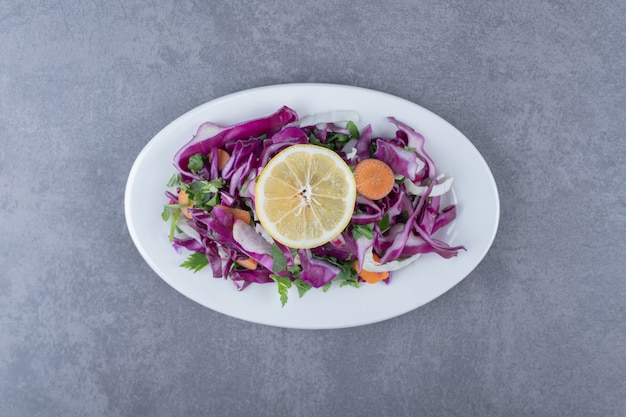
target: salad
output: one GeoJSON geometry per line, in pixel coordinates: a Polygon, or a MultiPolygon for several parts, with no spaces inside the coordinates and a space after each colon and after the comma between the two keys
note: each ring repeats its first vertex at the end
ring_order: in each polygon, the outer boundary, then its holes
{"type": "Polygon", "coordinates": [[[170,224],[169,238],[175,250],[189,252],[188,258],[180,265],[196,272],[209,267],[214,278],[229,279],[239,291],[254,283],[276,283],[283,307],[287,301],[288,289],[295,285],[301,297],[314,287],[326,291],[333,285],[358,287],[364,283],[390,282],[393,272],[416,260],[422,254],[433,252],[444,258],[455,257],[464,246],[453,246],[433,237],[434,233],[452,222],[456,216],[456,205],[442,205],[441,196],[450,190],[454,179],[438,172],[435,164],[425,150],[425,138],[408,125],[392,117],[387,118],[396,128],[395,137],[377,137],[369,124],[361,130],[356,126],[359,116],[353,112],[332,112],[300,118],[294,110],[285,106],[268,116],[228,126],[207,122],[199,126],[195,135],[174,156],[175,173],[167,184],[166,197],[162,218],[170,224]],[[319,246],[305,249],[289,247],[272,238],[262,226],[255,208],[255,186],[257,179],[270,160],[282,151],[294,145],[314,145],[332,150],[355,172],[358,193],[349,223],[336,237],[319,246]],[[361,167],[381,164],[393,174],[387,189],[382,193],[375,189],[371,193],[365,184],[359,188],[359,175],[363,184],[382,170],[361,171],[361,167]]]}

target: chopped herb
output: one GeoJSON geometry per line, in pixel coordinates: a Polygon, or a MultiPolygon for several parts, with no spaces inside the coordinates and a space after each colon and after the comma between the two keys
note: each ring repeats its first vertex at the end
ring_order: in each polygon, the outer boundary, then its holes
{"type": "Polygon", "coordinates": [[[171,211],[167,204],[166,206],[165,204],[162,214],[162,217],[163,221],[168,221],[171,215],[171,211]]]}
{"type": "Polygon", "coordinates": [[[327,148],[336,151],[342,149],[346,142],[350,140],[351,136],[342,133],[326,131],[325,141],[323,142],[314,134],[320,131],[316,130],[314,132],[309,134],[309,143],[327,148]]]}
{"type": "Polygon", "coordinates": [[[346,126],[349,132],[351,137],[357,139],[360,137],[360,134],[358,129],[356,125],[351,121],[349,121],[346,126]]]}
{"type": "Polygon", "coordinates": [[[272,243],[272,251],[271,255],[273,260],[273,271],[281,271],[286,270],[287,267],[286,262],[286,258],[281,249],[277,245],[276,243],[272,243]]]}
{"type": "Polygon", "coordinates": [[[203,154],[199,153],[193,155],[189,158],[188,167],[192,172],[196,172],[200,170],[204,167],[205,162],[204,161],[205,158],[203,154]]]}
{"type": "Polygon", "coordinates": [[[298,278],[293,281],[293,283],[297,289],[299,294],[299,297],[301,297],[308,291],[313,287],[311,285],[304,282],[299,278],[298,278]]]}
{"type": "Polygon", "coordinates": [[[333,143],[334,148],[338,149],[342,147],[350,138],[349,136],[341,133],[331,132],[330,131],[327,135],[327,143],[333,143]]]}
{"type": "Polygon", "coordinates": [[[192,270],[194,273],[199,271],[206,266],[209,262],[207,257],[204,253],[200,252],[194,252],[179,266],[192,270]]]}
{"type": "Polygon", "coordinates": [[[340,287],[343,287],[347,285],[357,288],[359,287],[358,275],[352,264],[342,264],[342,271],[333,279],[340,282],[340,287]]]}
{"type": "Polygon", "coordinates": [[[378,223],[379,230],[382,232],[386,231],[390,226],[390,222],[389,213],[385,213],[385,214],[381,220],[378,223]]]}
{"type": "Polygon", "coordinates": [[[284,307],[288,300],[288,289],[293,285],[289,277],[285,277],[275,274],[270,274],[270,278],[272,278],[277,284],[278,291],[282,307],[284,307]]]}
{"type": "Polygon", "coordinates": [[[300,275],[299,275],[302,270],[302,267],[299,265],[298,265],[291,267],[287,267],[287,271],[291,274],[291,276],[295,278],[299,278],[300,275]]]}
{"type": "Polygon", "coordinates": [[[180,182],[181,177],[180,174],[173,174],[169,181],[168,181],[166,185],[169,187],[171,187],[179,182],[180,182]]]}
{"type": "Polygon", "coordinates": [[[334,279],[321,288],[325,292],[329,289],[333,282],[339,282],[340,287],[348,285],[358,288],[359,286],[358,275],[356,270],[354,267],[354,262],[346,260],[338,260],[337,258],[328,256],[321,257],[322,258],[328,261],[341,268],[341,270],[334,279]]]}
{"type": "Polygon", "coordinates": [[[367,238],[369,239],[373,239],[374,235],[374,223],[369,223],[365,225],[354,225],[352,230],[352,234],[355,239],[357,239],[362,236],[367,238]]]}
{"type": "Polygon", "coordinates": [[[312,144],[334,150],[335,147],[333,143],[331,143],[327,140],[326,144],[319,139],[313,134],[312,133],[309,137],[309,142],[312,144]]]}
{"type": "Polygon", "coordinates": [[[219,191],[225,183],[223,179],[220,178],[209,181],[205,180],[195,181],[189,184],[180,183],[180,187],[188,194],[189,200],[194,201],[194,207],[210,210],[211,208],[219,203],[219,191]]]}
{"type": "Polygon", "coordinates": [[[214,180],[208,181],[205,180],[192,182],[188,187],[188,191],[197,193],[201,192],[204,193],[213,192],[217,192],[224,184],[224,180],[220,178],[214,180]]]}

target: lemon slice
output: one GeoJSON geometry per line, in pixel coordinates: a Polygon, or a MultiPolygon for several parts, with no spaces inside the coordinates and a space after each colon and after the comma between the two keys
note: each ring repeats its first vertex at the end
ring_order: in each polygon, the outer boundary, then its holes
{"type": "Polygon", "coordinates": [[[339,235],[348,224],[354,211],[356,196],[356,186],[354,176],[350,168],[338,154],[329,149],[314,145],[302,144],[289,147],[280,152],[269,161],[258,177],[255,192],[255,207],[260,223],[273,239],[291,248],[306,249],[323,245],[339,235]]]}

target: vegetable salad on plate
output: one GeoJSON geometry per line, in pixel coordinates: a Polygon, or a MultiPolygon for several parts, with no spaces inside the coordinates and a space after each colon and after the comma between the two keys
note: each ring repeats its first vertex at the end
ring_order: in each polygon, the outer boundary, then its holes
{"type": "Polygon", "coordinates": [[[295,111],[285,106],[268,116],[228,126],[207,122],[199,126],[195,136],[174,155],[175,173],[167,184],[165,205],[162,216],[170,225],[169,239],[176,251],[189,253],[181,266],[196,271],[210,269],[213,277],[231,280],[239,291],[254,283],[272,283],[277,286],[282,306],[286,304],[289,288],[296,287],[300,296],[315,287],[326,291],[333,285],[358,287],[365,283],[390,282],[393,272],[416,260],[420,255],[433,252],[444,258],[455,257],[464,246],[452,246],[434,237],[434,233],[450,224],[456,218],[456,205],[443,205],[441,197],[451,189],[453,179],[438,171],[435,163],[425,151],[425,138],[411,127],[393,117],[387,119],[396,129],[394,137],[378,137],[369,124],[360,130],[356,125],[360,116],[356,112],[338,111],[299,118],[295,111]]]}

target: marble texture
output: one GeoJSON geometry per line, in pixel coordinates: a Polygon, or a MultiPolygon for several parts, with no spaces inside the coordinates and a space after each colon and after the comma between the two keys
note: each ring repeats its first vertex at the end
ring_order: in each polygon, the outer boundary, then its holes
{"type": "Polygon", "coordinates": [[[56,2],[4,0],[0,5],[0,413],[1,417],[74,416],[602,416],[626,416],[626,191],[625,184],[626,80],[626,3],[622,1],[457,1],[405,0],[345,2],[217,1],[166,1],[56,2]],[[499,187],[502,207],[500,229],[490,253],[473,273],[442,297],[410,313],[378,324],[333,331],[287,330],[248,323],[205,309],[175,292],[146,265],[130,241],[123,213],[124,187],[132,162],[148,140],[170,121],[203,102],[242,89],[285,82],[325,82],[355,85],[388,92],[418,103],[450,121],[474,143],[490,165],[499,187]]]}

